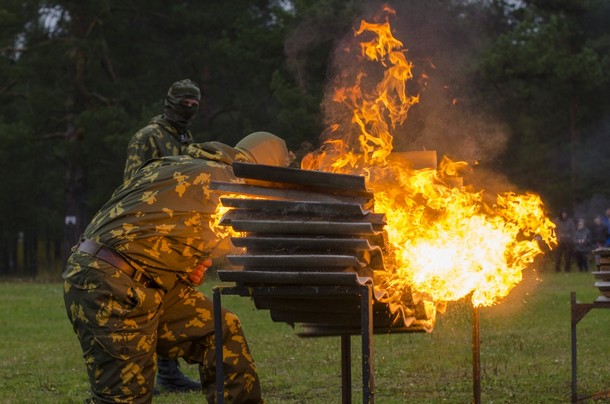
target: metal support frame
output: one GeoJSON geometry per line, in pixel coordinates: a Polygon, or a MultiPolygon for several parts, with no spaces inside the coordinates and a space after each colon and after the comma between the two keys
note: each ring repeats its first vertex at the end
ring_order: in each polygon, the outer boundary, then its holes
{"type": "Polygon", "coordinates": [[[480,371],[480,315],[478,306],[473,305],[472,314],[472,342],[473,364],[473,404],[481,404],[481,394],[480,371]]]}
{"type": "Polygon", "coordinates": [[[596,399],[610,398],[610,390],[608,391],[600,392],[584,396],[579,396],[577,392],[577,323],[584,318],[589,311],[595,308],[610,309],[610,302],[598,302],[598,301],[591,303],[577,303],[576,298],[576,292],[571,292],[571,357],[572,361],[571,366],[572,377],[571,386],[571,402],[574,403],[589,399],[598,400],[596,399]]]}
{"type": "MultiPolygon", "coordinates": [[[[363,404],[374,404],[374,368],[372,339],[373,333],[372,284],[366,284],[357,286],[229,286],[217,285],[213,289],[216,373],[216,403],[224,404],[224,377],[222,337],[218,337],[222,332],[221,305],[221,295],[238,295],[243,297],[264,296],[305,296],[322,295],[326,296],[339,295],[354,295],[360,297],[360,309],[362,356],[362,380],[363,404]]],[[[351,342],[349,333],[341,336],[342,404],[351,404],[351,342]]]]}

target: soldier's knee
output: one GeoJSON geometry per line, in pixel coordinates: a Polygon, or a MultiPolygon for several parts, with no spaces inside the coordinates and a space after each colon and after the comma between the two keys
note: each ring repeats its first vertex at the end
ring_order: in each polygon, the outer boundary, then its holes
{"type": "Polygon", "coordinates": [[[240,321],[238,317],[235,313],[228,311],[227,311],[224,316],[225,322],[228,324],[240,324],[240,321]]]}
{"type": "Polygon", "coordinates": [[[237,315],[232,312],[228,311],[224,313],[224,320],[225,324],[229,330],[232,334],[239,333],[241,332],[241,323],[237,315]]]}

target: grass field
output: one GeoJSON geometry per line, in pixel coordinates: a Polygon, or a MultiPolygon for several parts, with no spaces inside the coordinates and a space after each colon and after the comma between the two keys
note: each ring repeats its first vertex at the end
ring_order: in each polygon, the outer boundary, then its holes
{"type": "MultiPolygon", "coordinates": [[[[524,279],[501,304],[480,310],[481,399],[482,403],[564,403],[570,401],[571,371],[570,330],[570,291],[576,291],[579,302],[591,302],[599,295],[592,274],[527,271],[524,279]]],[[[87,394],[88,384],[79,346],[64,311],[61,283],[2,282],[0,288],[0,403],[82,403],[87,394]]],[[[447,311],[438,318],[434,331],[429,334],[408,334],[374,335],[375,399],[376,403],[470,403],[473,398],[472,373],[472,308],[463,302],[449,304],[447,311]]],[[[223,296],[223,304],[239,314],[259,370],[263,392],[267,403],[337,403],[341,401],[340,339],[336,337],[302,339],[296,336],[288,325],[271,322],[268,312],[255,310],[249,299],[233,296],[223,296]]],[[[578,386],[580,395],[610,389],[610,310],[593,310],[578,324],[578,386]]],[[[361,402],[359,336],[352,340],[353,384],[353,402],[361,402]]],[[[202,403],[202,396],[195,394],[171,394],[155,397],[154,403],[202,403]]],[[[196,378],[196,367],[182,363],[184,372],[196,378]]],[[[212,282],[201,289],[210,294],[212,282]]]]}

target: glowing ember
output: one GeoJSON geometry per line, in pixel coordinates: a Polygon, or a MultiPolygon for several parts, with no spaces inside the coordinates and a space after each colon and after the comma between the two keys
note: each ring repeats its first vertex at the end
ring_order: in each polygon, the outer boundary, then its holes
{"type": "Polygon", "coordinates": [[[418,102],[418,96],[407,95],[406,82],[412,78],[411,65],[405,57],[402,42],[393,37],[387,17],[395,13],[388,7],[384,8],[385,22],[379,23],[362,22],[354,36],[367,36],[360,42],[359,57],[362,68],[356,75],[340,74],[332,100],[345,113],[334,122],[330,122],[323,146],[302,160],[301,168],[364,175],[375,194],[375,211],[386,213],[389,250],[384,256],[386,271],[376,271],[375,285],[388,291],[390,303],[423,303],[426,310],[442,310],[447,301],[454,301],[470,295],[474,305],[492,305],[507,294],[522,278],[522,271],[542,252],[539,243],[551,245],[555,242],[552,223],[544,214],[542,202],[537,195],[508,193],[497,195],[495,203],[491,206],[483,201],[483,192],[450,185],[469,165],[444,158],[437,169],[415,170],[406,163],[388,158],[393,148],[391,130],[406,119],[409,108],[418,102]],[[383,70],[383,75],[375,85],[369,85],[372,75],[365,72],[372,64],[383,70]]]}

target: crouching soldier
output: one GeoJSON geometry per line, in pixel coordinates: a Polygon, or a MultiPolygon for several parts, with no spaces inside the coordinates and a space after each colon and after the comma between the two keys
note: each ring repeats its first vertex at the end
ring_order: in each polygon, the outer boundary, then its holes
{"type": "Polygon", "coordinates": [[[218,197],[208,189],[211,181],[236,181],[231,164],[235,161],[281,166],[289,166],[290,155],[283,140],[269,133],[257,132],[246,137],[233,148],[218,142],[189,145],[188,155],[153,159],[139,169],[118,188],[89,224],[80,243],[74,247],[64,274],[64,298],[68,316],[81,345],[91,387],[89,402],[129,402],[146,403],[152,401],[157,353],[171,359],[180,357],[189,363],[198,364],[201,381],[208,402],[216,402],[214,338],[222,338],[225,401],[238,403],[257,403],[262,401],[259,380],[238,316],[226,310],[222,311],[223,332],[221,336],[214,336],[213,301],[196,289],[211,263],[209,258],[219,241],[210,228],[211,217],[216,211],[218,197]]]}

